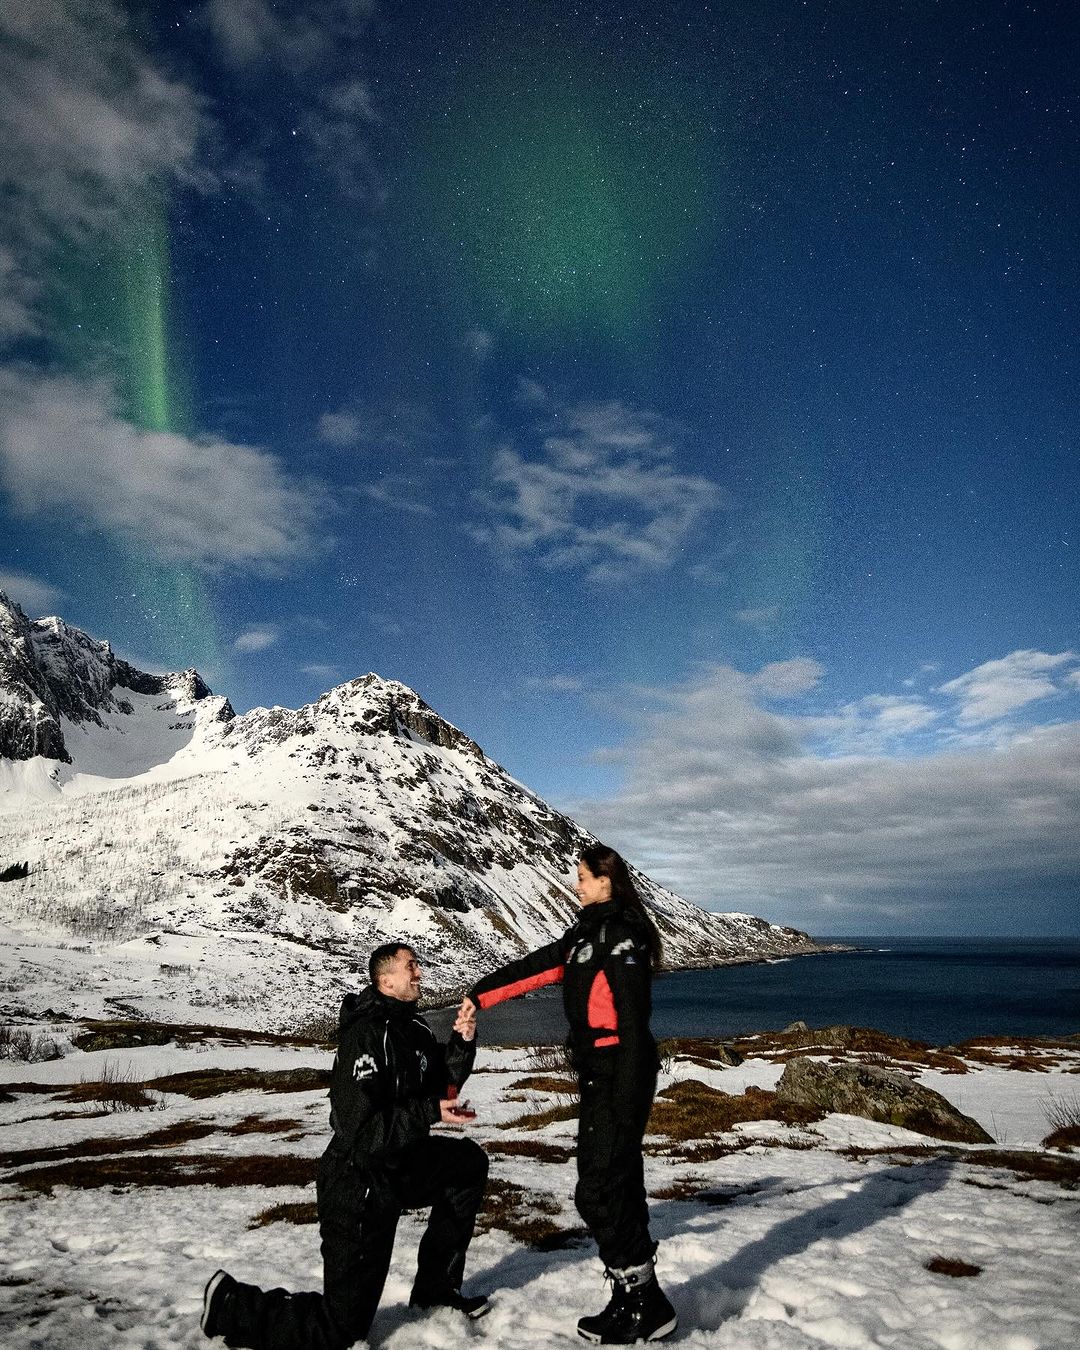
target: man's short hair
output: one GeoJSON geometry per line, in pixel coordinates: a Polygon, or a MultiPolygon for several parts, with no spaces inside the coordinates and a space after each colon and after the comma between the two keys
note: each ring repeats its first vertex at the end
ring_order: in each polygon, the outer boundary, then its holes
{"type": "Polygon", "coordinates": [[[415,958],[417,954],[409,944],[402,941],[397,941],[384,944],[376,948],[370,955],[368,966],[369,976],[371,984],[377,987],[379,975],[390,968],[399,952],[403,950],[409,952],[411,956],[415,958]]]}

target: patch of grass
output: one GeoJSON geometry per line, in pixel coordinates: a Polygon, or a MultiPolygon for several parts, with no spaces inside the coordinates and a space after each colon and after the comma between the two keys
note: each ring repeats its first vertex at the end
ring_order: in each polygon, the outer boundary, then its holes
{"type": "Polygon", "coordinates": [[[542,1163],[562,1164],[568,1162],[573,1156],[573,1149],[543,1140],[533,1140],[508,1140],[485,1143],[485,1149],[490,1154],[504,1156],[531,1157],[542,1163]]]}
{"type": "Polygon", "coordinates": [[[925,1262],[925,1268],[929,1271],[956,1278],[974,1277],[981,1273],[982,1267],[970,1264],[958,1259],[948,1258],[938,1255],[925,1262]]]}
{"type": "Polygon", "coordinates": [[[81,1189],[94,1189],[104,1187],[153,1187],[174,1188],[199,1185],[219,1187],[250,1186],[262,1187],[303,1186],[314,1183],[318,1160],[285,1155],[237,1156],[152,1154],[96,1159],[79,1159],[31,1169],[14,1176],[15,1183],[26,1190],[51,1194],[54,1186],[69,1186],[81,1189]]]}
{"type": "Polygon", "coordinates": [[[1080,1189],[1080,1159],[1024,1150],[970,1149],[926,1145],[877,1148],[852,1146],[836,1150],[839,1154],[857,1159],[874,1156],[888,1156],[902,1163],[907,1159],[914,1161],[936,1158],[951,1159],[975,1167],[991,1168],[1010,1171],[1021,1180],[1039,1180],[1059,1184],[1063,1189],[1072,1190],[1080,1189]]]}
{"type": "Polygon", "coordinates": [[[121,1071],[117,1065],[106,1062],[97,1079],[84,1079],[68,1088],[60,1095],[60,1100],[75,1103],[93,1102],[100,1103],[106,1111],[118,1113],[148,1109],[160,1109],[164,1106],[163,1098],[155,1097],[148,1089],[148,1085],[136,1079],[132,1070],[121,1071]]]}
{"type": "Polygon", "coordinates": [[[561,1215],[561,1206],[547,1195],[538,1195],[515,1183],[498,1177],[489,1177],[482,1207],[477,1220],[477,1231],[485,1232],[493,1229],[505,1233],[516,1241],[540,1251],[552,1251],[579,1245],[587,1240],[587,1230],[579,1226],[567,1227],[556,1222],[554,1216],[561,1215]]]}
{"type": "Polygon", "coordinates": [[[731,1040],[732,1047],[745,1057],[765,1058],[778,1063],[809,1051],[840,1050],[850,1057],[863,1058],[875,1063],[901,1063],[916,1064],[948,1073],[961,1074],[969,1071],[960,1054],[951,1047],[946,1051],[925,1043],[888,1035],[873,1028],[835,1026],[792,1031],[770,1031],[731,1040]]]}
{"type": "Polygon", "coordinates": [[[1074,1091],[1066,1095],[1060,1096],[1052,1092],[1042,1099],[1040,1105],[1048,1124],[1053,1132],[1080,1129],[1080,1094],[1074,1091]]]}
{"type": "Polygon", "coordinates": [[[682,1146],[656,1143],[646,1140],[643,1149],[644,1154],[695,1164],[711,1162],[745,1150],[759,1142],[751,1138],[743,1138],[723,1140],[715,1138],[700,1140],[682,1146]]]}
{"type": "Polygon", "coordinates": [[[969,1039],[949,1049],[977,1063],[1024,1072],[1044,1072],[1064,1066],[1074,1065],[1080,1048],[1080,1040],[1076,1037],[1012,1037],[986,1036],[969,1039]]]}
{"type": "Polygon", "coordinates": [[[661,1188],[651,1191],[649,1195],[651,1199],[663,1201],[670,1200],[688,1200],[696,1197],[706,1184],[704,1178],[697,1176],[689,1176],[677,1180],[661,1188]]]}
{"type": "Polygon", "coordinates": [[[129,1019],[83,1019],[85,1031],[73,1039],[73,1044],[86,1051],[127,1049],[139,1046],[175,1043],[182,1048],[212,1042],[223,1046],[240,1047],[259,1045],[322,1047],[320,1038],[301,1034],[283,1034],[202,1024],[175,1024],[129,1019]]]}
{"type": "Polygon", "coordinates": [[[531,1112],[503,1123],[498,1127],[505,1130],[514,1129],[539,1130],[550,1124],[576,1119],[579,1113],[578,1104],[560,1104],[541,1110],[531,1112]]]}
{"type": "Polygon", "coordinates": [[[224,1132],[230,1135],[240,1135],[256,1133],[275,1134],[284,1134],[301,1129],[301,1122],[289,1119],[273,1119],[265,1117],[250,1115],[228,1127],[224,1132]]]}
{"type": "Polygon", "coordinates": [[[1062,1128],[1055,1130],[1042,1141],[1044,1147],[1065,1150],[1080,1148],[1080,1126],[1067,1126],[1062,1128]]]}
{"type": "Polygon", "coordinates": [[[565,1096],[577,1096],[577,1080],[569,1076],[563,1076],[534,1074],[522,1078],[509,1085],[509,1089],[514,1091],[523,1090],[542,1092],[565,1096]]]}
{"type": "Polygon", "coordinates": [[[317,1206],[315,1202],[280,1203],[261,1211],[252,1218],[248,1225],[248,1229],[254,1229],[278,1222],[284,1222],[298,1225],[313,1224],[318,1222],[317,1206]]]}
{"type": "Polygon", "coordinates": [[[742,1056],[734,1051],[734,1043],[701,1037],[662,1038],[658,1043],[658,1052],[665,1066],[678,1062],[692,1063],[700,1067],[719,1069],[730,1067],[741,1060],[742,1056]]]}
{"type": "Polygon", "coordinates": [[[780,1100],[776,1093],[751,1086],[739,1095],[725,1093],[694,1078],[673,1084],[662,1092],[654,1103],[649,1119],[648,1132],[681,1141],[699,1139],[704,1135],[728,1132],[738,1123],[747,1121],[774,1120],[790,1124],[806,1124],[822,1119],[825,1112],[780,1100]]]}
{"type": "Polygon", "coordinates": [[[218,1126],[208,1122],[187,1121],[176,1123],[162,1129],[127,1138],[93,1138],[54,1148],[18,1150],[0,1155],[0,1168],[15,1168],[37,1163],[46,1163],[79,1158],[87,1158],[147,1151],[160,1148],[174,1147],[217,1132],[218,1126]]]}
{"type": "Polygon", "coordinates": [[[286,1070],[266,1070],[247,1068],[230,1070],[215,1068],[185,1071],[150,1080],[146,1086],[162,1092],[174,1093],[200,1099],[232,1092],[259,1090],[276,1093],[323,1090],[328,1089],[330,1080],[330,1069],[299,1068],[286,1070]]]}

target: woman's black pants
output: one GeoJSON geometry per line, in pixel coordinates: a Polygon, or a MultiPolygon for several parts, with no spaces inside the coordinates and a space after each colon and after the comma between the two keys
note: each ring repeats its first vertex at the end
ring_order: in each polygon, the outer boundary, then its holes
{"type": "Polygon", "coordinates": [[[579,1066],[580,1112],[577,1156],[578,1176],[575,1198],[577,1209],[598,1244],[600,1257],[610,1271],[645,1264],[652,1256],[657,1245],[651,1240],[643,1169],[642,1142],[655,1090],[656,1074],[651,1064],[635,1077],[631,1099],[615,1099],[613,1055],[594,1055],[579,1066]]]}
{"type": "Polygon", "coordinates": [[[343,1350],[366,1336],[382,1295],[401,1210],[431,1207],[429,1222],[420,1243],[414,1291],[422,1302],[434,1302],[439,1295],[461,1287],[468,1247],[485,1186],[488,1164],[485,1152],[471,1140],[437,1135],[422,1138],[402,1151],[388,1166],[361,1172],[346,1158],[329,1149],[320,1162],[317,1180],[318,1211],[324,1269],[323,1293],[296,1293],[241,1284],[228,1308],[225,1344],[255,1350],[343,1350]]]}

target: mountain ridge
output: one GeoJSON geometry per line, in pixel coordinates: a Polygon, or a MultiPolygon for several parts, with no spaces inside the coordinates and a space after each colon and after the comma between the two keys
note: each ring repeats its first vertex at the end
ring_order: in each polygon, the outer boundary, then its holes
{"type": "MultiPolygon", "coordinates": [[[[13,687],[0,678],[0,697],[14,745],[40,747],[37,755],[0,759],[0,863],[29,861],[29,876],[0,885],[0,952],[10,995],[98,1016],[128,1013],[173,1020],[218,1021],[267,1029],[294,1026],[356,983],[371,946],[393,937],[410,941],[425,954],[429,988],[436,997],[463,987],[480,971],[550,940],[573,919],[571,877],[577,854],[595,837],[516,780],[406,685],[370,673],[343,683],[299,709],[255,708],[240,716],[194,672],[151,677],[116,659],[109,646],[56,619],[31,621],[8,602],[0,614],[13,687]],[[63,742],[31,735],[11,709],[41,724],[51,717],[63,742]],[[40,754],[42,745],[63,750],[65,758],[40,754]]],[[[661,930],[672,967],[700,966],[819,950],[805,934],[747,915],[717,914],[694,907],[635,869],[635,879],[661,930]]]]}

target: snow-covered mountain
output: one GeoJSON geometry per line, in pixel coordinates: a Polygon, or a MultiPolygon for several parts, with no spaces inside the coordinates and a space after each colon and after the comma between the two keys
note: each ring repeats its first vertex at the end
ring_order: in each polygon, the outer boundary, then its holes
{"type": "MultiPolygon", "coordinates": [[[[577,851],[593,837],[520,784],[406,686],[369,674],[334,689],[300,710],[258,708],[240,717],[193,672],[149,676],[116,658],[109,647],[54,618],[31,621],[0,593],[0,869],[27,862],[30,874],[0,883],[0,950],[9,1007],[99,1015],[130,1014],[271,1028],[293,1027],[335,1005],[341,990],[355,985],[370,947],[393,936],[412,941],[425,957],[428,993],[450,994],[479,973],[561,932],[575,910],[570,884],[577,851]]],[[[704,965],[814,950],[807,936],[748,915],[708,913],[639,875],[638,883],[660,926],[671,966],[704,965]]]]}

